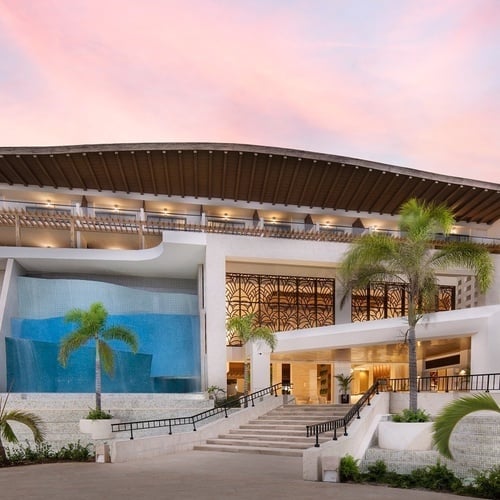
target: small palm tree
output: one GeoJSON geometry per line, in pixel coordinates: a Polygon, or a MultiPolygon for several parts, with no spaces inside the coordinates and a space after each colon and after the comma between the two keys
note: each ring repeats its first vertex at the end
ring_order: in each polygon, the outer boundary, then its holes
{"type": "Polygon", "coordinates": [[[453,459],[449,445],[452,432],[459,421],[467,415],[473,412],[485,410],[495,411],[500,413],[500,408],[493,397],[488,394],[478,394],[473,396],[461,398],[450,403],[443,409],[435,419],[433,425],[433,441],[440,454],[448,458],[453,459]]]}
{"type": "Polygon", "coordinates": [[[124,342],[131,348],[133,352],[137,352],[138,346],[138,341],[135,333],[125,327],[116,325],[106,328],[108,313],[101,302],[92,303],[89,310],[75,309],[70,310],[65,316],[65,322],[76,323],[78,327],[61,340],[58,359],[65,368],[70,354],[92,340],[95,340],[96,351],[95,356],[95,382],[96,408],[97,412],[101,413],[101,395],[102,389],[101,376],[101,367],[111,376],[114,371],[114,353],[108,341],[117,340],[124,342]]]}
{"type": "Polygon", "coordinates": [[[8,394],[4,402],[0,397],[0,463],[7,463],[7,458],[6,451],[3,444],[2,439],[9,443],[16,444],[18,440],[9,422],[17,422],[25,425],[30,429],[37,444],[42,442],[44,439],[44,432],[41,418],[32,413],[19,410],[11,410],[7,411],[6,407],[8,399],[8,394]]]}
{"type": "MultiPolygon", "coordinates": [[[[256,325],[256,318],[255,313],[251,313],[244,316],[234,316],[227,321],[227,327],[228,331],[237,336],[241,341],[243,345],[256,340],[262,340],[274,351],[277,344],[277,340],[270,328],[256,325]]],[[[250,372],[248,359],[244,364],[244,394],[248,394],[249,384],[249,378],[250,372]]]]}
{"type": "Polygon", "coordinates": [[[483,293],[492,283],[493,265],[491,257],[485,248],[470,242],[445,242],[440,249],[434,250],[434,242],[437,231],[448,235],[454,223],[453,213],[446,207],[411,199],[401,206],[399,228],[403,237],[399,239],[377,232],[367,234],[355,241],[344,257],[339,270],[339,277],[345,291],[343,302],[353,289],[364,288],[374,281],[395,281],[406,285],[408,301],[408,324],[407,337],[410,389],[409,406],[411,410],[417,411],[417,367],[415,327],[424,313],[432,310],[438,289],[437,272],[457,266],[471,270],[476,276],[480,289],[483,293]]]}

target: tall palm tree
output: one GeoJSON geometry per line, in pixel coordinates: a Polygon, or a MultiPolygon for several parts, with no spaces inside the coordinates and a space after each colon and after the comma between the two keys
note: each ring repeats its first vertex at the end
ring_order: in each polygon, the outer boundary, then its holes
{"type": "Polygon", "coordinates": [[[3,439],[7,442],[15,444],[19,441],[9,422],[17,422],[25,425],[30,429],[37,444],[42,442],[44,439],[44,432],[41,418],[32,413],[19,410],[11,410],[7,411],[6,407],[8,399],[8,394],[4,401],[0,397],[0,463],[7,463],[7,457],[6,452],[2,440],[3,439]]]}
{"type": "MultiPolygon", "coordinates": [[[[255,313],[251,313],[244,316],[234,316],[227,321],[227,327],[228,331],[236,335],[241,341],[244,346],[249,342],[260,340],[264,341],[271,349],[273,352],[277,344],[277,340],[270,328],[256,325],[256,318],[255,313]]],[[[246,360],[244,364],[244,394],[248,394],[249,384],[249,377],[250,373],[248,360],[246,360]]]]}
{"type": "Polygon", "coordinates": [[[451,210],[442,205],[436,205],[415,199],[410,199],[402,205],[400,212],[399,227],[403,238],[395,238],[383,233],[374,232],[364,235],[355,241],[344,257],[339,270],[339,276],[345,291],[343,302],[353,289],[364,288],[374,281],[395,281],[406,285],[408,301],[408,326],[407,335],[410,388],[409,406],[411,410],[417,410],[417,368],[415,328],[424,313],[432,310],[438,289],[437,272],[457,266],[471,270],[475,275],[480,289],[483,293],[491,284],[493,278],[493,265],[491,257],[485,248],[468,241],[460,242],[447,242],[435,251],[433,242],[438,232],[449,234],[454,223],[454,218],[451,210]]]}
{"type": "Polygon", "coordinates": [[[59,362],[65,367],[71,353],[95,339],[95,377],[96,411],[101,412],[101,394],[102,390],[101,375],[101,368],[111,376],[114,371],[115,360],[113,350],[107,341],[118,340],[127,344],[133,352],[137,352],[138,346],[138,341],[135,333],[125,327],[116,325],[106,328],[108,313],[101,302],[92,303],[89,310],[75,309],[70,310],[65,316],[65,322],[78,324],[77,328],[61,340],[58,358],[59,362]]]}
{"type": "Polygon", "coordinates": [[[453,459],[449,444],[452,431],[460,420],[467,415],[473,412],[485,410],[494,411],[500,413],[500,408],[493,397],[489,394],[484,393],[461,398],[453,401],[446,405],[433,422],[433,441],[440,454],[448,458],[453,459]]]}

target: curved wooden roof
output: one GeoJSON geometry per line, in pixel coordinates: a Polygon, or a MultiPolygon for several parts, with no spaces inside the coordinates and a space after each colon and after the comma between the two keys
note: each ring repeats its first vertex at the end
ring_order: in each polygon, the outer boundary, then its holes
{"type": "Polygon", "coordinates": [[[492,224],[500,218],[500,184],[457,178],[353,158],[288,149],[236,144],[210,143],[140,143],[46,147],[22,147],[0,148],[0,183],[11,185],[89,190],[200,198],[252,202],[288,206],[317,208],[386,214],[395,214],[403,202],[411,196],[448,205],[460,221],[492,224]]]}

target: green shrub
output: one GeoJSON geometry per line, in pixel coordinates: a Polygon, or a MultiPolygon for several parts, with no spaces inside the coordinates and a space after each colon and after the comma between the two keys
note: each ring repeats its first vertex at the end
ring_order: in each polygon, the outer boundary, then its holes
{"type": "Polygon", "coordinates": [[[102,410],[96,409],[90,409],[90,410],[86,418],[89,419],[94,420],[109,419],[113,419],[112,415],[108,412],[102,410]]]}
{"type": "Polygon", "coordinates": [[[50,444],[46,443],[37,444],[34,448],[27,440],[25,445],[19,445],[14,448],[6,448],[8,465],[17,465],[37,463],[55,462],[60,461],[91,461],[95,456],[91,444],[83,445],[79,441],[76,443],[71,443],[63,447],[57,451],[53,450],[50,444]]]}
{"type": "Polygon", "coordinates": [[[359,461],[352,456],[348,454],[341,458],[339,466],[339,478],[340,482],[359,481],[361,476],[358,463],[359,461]]]}
{"type": "Polygon", "coordinates": [[[462,487],[462,483],[460,479],[456,477],[454,473],[445,465],[443,465],[438,461],[436,465],[418,469],[412,471],[411,476],[415,482],[415,486],[428,489],[435,491],[439,491],[458,492],[462,487]]]}
{"type": "Polygon", "coordinates": [[[94,458],[94,454],[91,450],[92,445],[88,444],[84,446],[80,443],[79,439],[77,443],[70,443],[67,445],[62,447],[57,453],[57,458],[61,460],[80,461],[88,461],[92,458],[94,458]]]}
{"type": "Polygon", "coordinates": [[[427,422],[431,420],[430,416],[425,410],[419,409],[415,410],[405,409],[399,413],[392,416],[392,421],[395,422],[411,423],[420,422],[427,422]]]}
{"type": "Polygon", "coordinates": [[[466,488],[466,493],[470,495],[471,494],[484,498],[495,500],[500,500],[500,466],[496,466],[488,471],[482,472],[476,475],[472,488],[466,488]]]}
{"type": "Polygon", "coordinates": [[[387,466],[383,460],[378,460],[367,467],[367,472],[363,476],[367,481],[372,482],[385,482],[385,478],[387,473],[387,466]]]}

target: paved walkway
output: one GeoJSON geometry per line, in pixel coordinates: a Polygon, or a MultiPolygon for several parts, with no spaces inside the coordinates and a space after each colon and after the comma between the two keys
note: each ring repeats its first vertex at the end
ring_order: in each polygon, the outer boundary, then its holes
{"type": "Polygon", "coordinates": [[[174,455],[121,464],[67,463],[0,468],[0,500],[21,499],[25,500],[38,499],[64,500],[161,499],[233,499],[243,500],[268,499],[315,498],[342,500],[421,500],[457,500],[467,498],[432,492],[396,489],[378,486],[307,482],[302,480],[302,462],[301,458],[215,452],[192,451],[174,455]]]}

